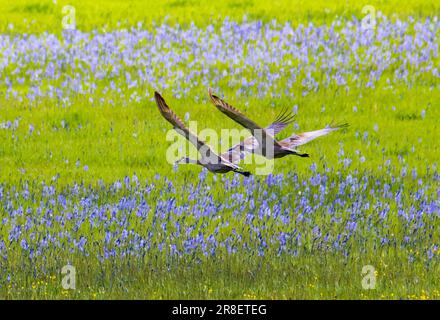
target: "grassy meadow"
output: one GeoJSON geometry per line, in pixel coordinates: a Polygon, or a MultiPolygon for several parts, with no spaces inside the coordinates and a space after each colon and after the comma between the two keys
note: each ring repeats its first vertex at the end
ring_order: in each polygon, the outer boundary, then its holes
{"type": "MultiPolygon", "coordinates": [[[[440,176],[438,171],[440,100],[439,47],[440,26],[438,1],[374,1],[364,4],[357,1],[226,1],[215,4],[204,1],[26,1],[0,1],[0,299],[436,299],[440,299],[440,176]],[[173,166],[165,157],[172,142],[165,139],[172,126],[161,117],[152,95],[157,89],[184,122],[197,121],[198,132],[208,127],[218,132],[226,128],[242,128],[216,110],[207,97],[208,86],[261,125],[268,125],[285,106],[297,115],[295,121],[278,136],[319,129],[332,122],[348,122],[350,126],[300,147],[310,158],[288,157],[276,160],[272,174],[243,177],[232,173],[215,175],[195,165],[173,166]],[[64,289],[62,267],[71,264],[76,270],[76,289],[64,289]],[[362,7],[368,4],[375,8],[377,24],[364,31],[362,7]],[[63,5],[75,7],[75,30],[63,30],[63,5]],[[364,266],[374,267],[375,288],[363,288],[364,266]]],[[[207,140],[223,152],[240,139],[229,141],[207,140]]],[[[243,168],[255,173],[256,163],[243,163],[243,168]]]]}

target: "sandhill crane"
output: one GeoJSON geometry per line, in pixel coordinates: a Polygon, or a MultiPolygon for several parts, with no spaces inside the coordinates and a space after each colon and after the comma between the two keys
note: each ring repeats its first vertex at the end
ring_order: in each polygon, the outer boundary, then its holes
{"type": "Polygon", "coordinates": [[[280,158],[289,155],[296,155],[302,157],[309,157],[309,155],[305,153],[298,153],[295,149],[297,146],[302,145],[316,138],[327,134],[338,129],[348,127],[347,123],[335,126],[329,125],[322,129],[314,131],[301,133],[297,135],[295,134],[283,140],[278,141],[274,138],[275,132],[273,134],[269,131],[263,128],[245,116],[237,109],[233,107],[212,93],[212,89],[210,87],[208,90],[210,98],[214,105],[223,113],[239,124],[250,130],[253,136],[247,139],[243,142],[244,148],[247,152],[256,153],[264,156],[268,158],[280,158]]]}
{"type": "Polygon", "coordinates": [[[226,173],[232,171],[243,175],[247,177],[250,176],[250,172],[244,170],[235,164],[220,156],[213,152],[211,148],[206,143],[202,141],[184,125],[184,124],[169,107],[161,95],[157,92],[155,92],[155,100],[161,114],[167,121],[173,125],[174,129],[192,143],[197,149],[201,155],[201,160],[196,160],[185,157],[178,161],[178,163],[190,163],[200,165],[206,168],[213,173],[226,173]]]}
{"type": "MultiPolygon", "coordinates": [[[[239,143],[235,145],[222,154],[222,156],[235,164],[239,163],[245,156],[247,151],[254,149],[258,143],[256,139],[252,135],[239,143]]],[[[293,115],[285,109],[280,112],[273,122],[265,128],[265,131],[275,136],[280,132],[286,127],[294,121],[295,115],[293,115]]]]}

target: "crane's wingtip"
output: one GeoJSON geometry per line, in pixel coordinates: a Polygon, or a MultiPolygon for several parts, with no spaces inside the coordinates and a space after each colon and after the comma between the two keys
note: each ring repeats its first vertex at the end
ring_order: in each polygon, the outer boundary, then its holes
{"type": "Polygon", "coordinates": [[[208,89],[208,93],[211,98],[215,98],[217,97],[213,94],[213,90],[210,86],[208,89]]]}
{"type": "Polygon", "coordinates": [[[155,101],[160,101],[164,100],[160,93],[157,91],[154,92],[154,98],[157,100],[155,101]]]}

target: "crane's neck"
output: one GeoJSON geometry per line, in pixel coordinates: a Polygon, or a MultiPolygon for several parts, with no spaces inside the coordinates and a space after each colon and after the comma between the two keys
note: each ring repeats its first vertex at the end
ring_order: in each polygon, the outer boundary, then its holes
{"type": "Polygon", "coordinates": [[[178,161],[179,164],[193,164],[202,165],[200,161],[199,160],[191,159],[187,157],[185,157],[178,161]]]}

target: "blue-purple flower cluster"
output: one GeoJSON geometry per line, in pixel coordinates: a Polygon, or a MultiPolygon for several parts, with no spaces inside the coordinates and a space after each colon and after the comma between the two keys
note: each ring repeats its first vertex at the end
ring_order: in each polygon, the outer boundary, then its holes
{"type": "Polygon", "coordinates": [[[82,96],[89,100],[90,104],[128,104],[141,101],[144,96],[152,99],[152,88],[171,91],[178,98],[187,96],[191,90],[209,86],[231,87],[239,94],[246,90],[260,97],[279,95],[292,96],[294,87],[299,87],[304,95],[328,86],[342,87],[348,90],[353,86],[357,88],[374,87],[379,84],[392,91],[396,83],[403,83],[409,86],[417,81],[428,81],[433,89],[438,89],[439,69],[439,38],[440,22],[437,18],[394,20],[379,15],[376,28],[372,30],[363,29],[361,22],[355,18],[347,21],[337,20],[330,24],[317,26],[312,23],[295,26],[288,22],[283,24],[274,21],[264,24],[258,21],[238,23],[227,19],[220,25],[201,28],[194,25],[186,27],[163,24],[147,30],[140,27],[103,33],[97,32],[66,31],[60,36],[51,33],[33,34],[0,34],[0,77],[1,95],[14,101],[39,102],[42,98],[55,99],[62,105],[69,105],[75,97],[82,96]]]}
{"type": "Polygon", "coordinates": [[[196,260],[205,257],[238,254],[245,256],[269,256],[315,254],[322,252],[338,252],[347,256],[355,249],[357,253],[378,250],[385,247],[408,253],[409,259],[422,259],[428,262],[439,258],[440,176],[435,167],[427,167],[423,178],[414,172],[409,176],[405,173],[396,176],[390,172],[390,166],[384,167],[381,177],[356,171],[336,171],[325,167],[320,170],[313,163],[310,177],[306,178],[293,174],[246,178],[236,175],[212,176],[202,170],[197,183],[178,185],[166,178],[158,176],[143,182],[135,176],[110,184],[101,183],[95,187],[76,184],[62,188],[49,184],[36,185],[25,182],[17,186],[0,185],[0,206],[2,210],[0,225],[0,258],[4,261],[17,254],[33,259],[55,257],[65,253],[87,257],[92,256],[101,260],[126,258],[183,257],[196,260]]]}

